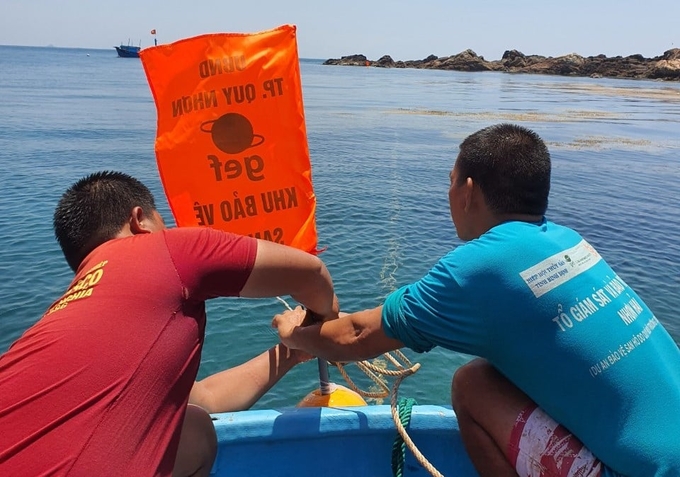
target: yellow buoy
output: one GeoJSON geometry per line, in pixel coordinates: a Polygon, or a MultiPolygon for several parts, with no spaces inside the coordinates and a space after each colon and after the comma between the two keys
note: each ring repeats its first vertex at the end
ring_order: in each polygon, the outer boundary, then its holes
{"type": "Polygon", "coordinates": [[[297,407],[340,407],[363,406],[367,404],[360,395],[354,391],[341,385],[331,384],[333,390],[328,394],[322,394],[320,389],[315,390],[310,393],[298,403],[297,407]]]}

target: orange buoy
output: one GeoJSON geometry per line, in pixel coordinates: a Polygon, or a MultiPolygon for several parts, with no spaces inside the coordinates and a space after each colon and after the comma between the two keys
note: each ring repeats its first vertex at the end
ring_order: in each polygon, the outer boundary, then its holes
{"type": "Polygon", "coordinates": [[[363,398],[356,392],[344,386],[331,383],[332,389],[329,394],[322,394],[320,389],[315,390],[310,393],[298,403],[297,407],[342,407],[363,406],[367,405],[363,398]]]}

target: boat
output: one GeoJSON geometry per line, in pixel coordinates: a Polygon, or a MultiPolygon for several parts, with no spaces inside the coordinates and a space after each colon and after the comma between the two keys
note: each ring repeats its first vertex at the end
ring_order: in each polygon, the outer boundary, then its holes
{"type": "Polygon", "coordinates": [[[120,46],[114,46],[117,52],[119,57],[126,58],[139,58],[139,52],[142,46],[136,46],[128,44],[129,45],[125,45],[121,43],[120,46]]]}
{"type": "MultiPolygon", "coordinates": [[[[218,451],[210,476],[260,477],[265,476],[292,477],[317,477],[325,475],[335,475],[365,477],[422,477],[433,475],[410,449],[402,446],[391,411],[391,405],[375,405],[340,407],[300,407],[285,409],[250,410],[212,415],[218,439],[218,451]]],[[[455,413],[449,406],[410,405],[409,421],[404,426],[417,451],[443,476],[469,477],[478,476],[463,446],[455,413]]]]}
{"type": "Polygon", "coordinates": [[[351,388],[329,382],[328,363],[318,359],[319,387],[308,394],[295,407],[219,413],[211,414],[217,437],[217,453],[210,475],[214,477],[317,477],[325,475],[368,477],[421,477],[434,476],[479,477],[463,445],[457,418],[451,406],[437,405],[418,405],[413,398],[398,398],[398,388],[403,379],[415,373],[421,366],[413,363],[399,350],[383,354],[384,362],[361,361],[354,363],[377,386],[365,391],[359,389],[348,374],[344,363],[334,363],[351,388]],[[389,404],[367,404],[364,397],[376,399],[388,398],[389,404]],[[396,378],[390,391],[387,376],[396,378]]]}

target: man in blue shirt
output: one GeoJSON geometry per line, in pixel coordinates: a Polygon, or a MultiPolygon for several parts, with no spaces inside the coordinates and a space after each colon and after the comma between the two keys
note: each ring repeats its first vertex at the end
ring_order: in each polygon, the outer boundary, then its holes
{"type": "Polygon", "coordinates": [[[465,243],[441,258],[423,278],[390,294],[382,306],[309,326],[302,326],[304,312],[300,309],[275,316],[273,323],[286,345],[332,361],[362,360],[405,346],[422,353],[438,346],[480,357],[461,367],[452,378],[452,401],[464,443],[477,470],[482,476],[680,476],[680,413],[674,411],[680,408],[680,350],[646,304],[577,232],[546,220],[551,168],[550,155],[539,135],[517,125],[502,124],[480,130],[464,140],[450,177],[449,199],[451,214],[458,235],[465,243]]]}

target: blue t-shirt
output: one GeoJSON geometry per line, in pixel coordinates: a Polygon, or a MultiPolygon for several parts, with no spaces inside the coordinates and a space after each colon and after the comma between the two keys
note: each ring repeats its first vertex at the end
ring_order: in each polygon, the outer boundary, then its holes
{"type": "Polygon", "coordinates": [[[420,353],[437,346],[485,358],[528,395],[553,418],[574,433],[602,462],[615,471],[628,476],[680,476],[680,349],[641,299],[581,236],[571,229],[544,220],[539,224],[516,221],[503,223],[447,254],[422,279],[391,294],[384,303],[382,319],[385,333],[420,353]]]}

